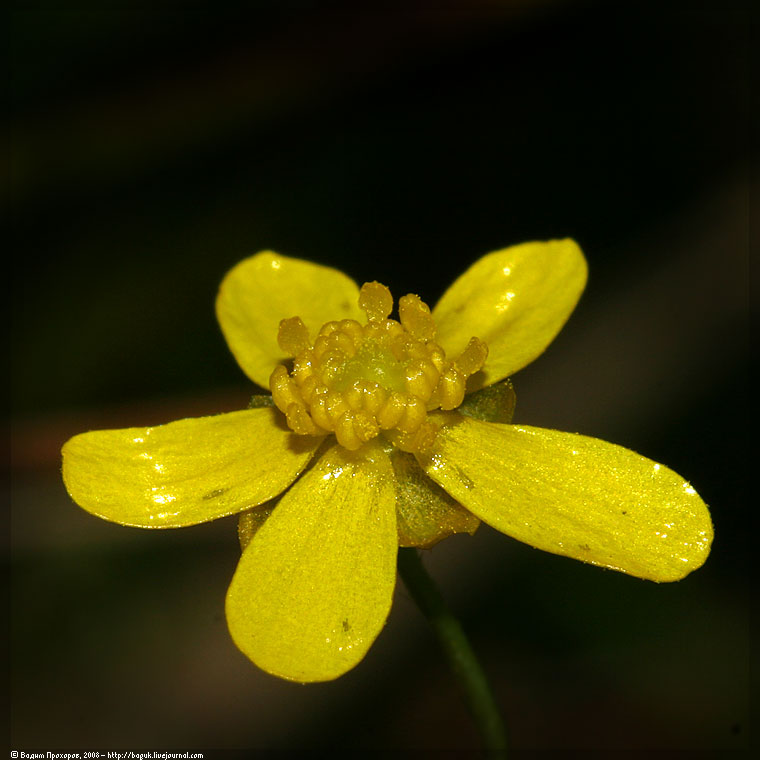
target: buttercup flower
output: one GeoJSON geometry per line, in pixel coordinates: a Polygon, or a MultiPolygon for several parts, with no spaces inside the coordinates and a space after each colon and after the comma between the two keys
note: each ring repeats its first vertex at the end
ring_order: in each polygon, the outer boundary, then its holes
{"type": "Polygon", "coordinates": [[[540,549],[655,581],[677,581],[706,561],[713,535],[708,509],[693,488],[672,470],[619,446],[580,435],[510,424],[514,397],[508,378],[542,353],[571,314],[586,282],[586,262],[573,240],[518,245],[482,257],[452,284],[432,311],[413,294],[398,302],[399,320],[389,319],[394,304],[389,290],[375,281],[361,287],[334,269],[264,251],[239,263],[224,279],[217,300],[217,316],[233,354],[248,377],[273,394],[254,398],[251,409],[152,427],[88,432],[72,438],[63,448],[63,479],[72,498],[88,512],[123,525],[150,528],[182,527],[238,513],[243,552],[225,601],[229,629],[237,646],[260,668],[285,679],[306,682],[335,679],[359,663],[382,628],[390,609],[395,582],[397,546],[427,547],[455,532],[474,532],[481,520],[500,531],[540,549]]]}

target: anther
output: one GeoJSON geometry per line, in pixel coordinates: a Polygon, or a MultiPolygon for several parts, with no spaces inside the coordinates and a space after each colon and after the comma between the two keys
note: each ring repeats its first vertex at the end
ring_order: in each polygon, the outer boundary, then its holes
{"type": "Polygon", "coordinates": [[[299,382],[299,387],[301,394],[306,402],[310,404],[314,402],[315,396],[328,392],[328,387],[322,383],[312,374],[305,378],[299,382]]]}
{"type": "Polygon", "coordinates": [[[378,435],[379,431],[379,427],[377,422],[374,417],[361,410],[354,413],[353,424],[354,431],[357,437],[363,442],[370,440],[378,435]]]}
{"type": "Polygon", "coordinates": [[[426,421],[415,431],[411,433],[395,432],[390,435],[391,440],[394,446],[404,451],[412,453],[424,451],[428,449],[432,446],[439,428],[434,423],[426,421]]]}
{"type": "Polygon", "coordinates": [[[320,357],[320,378],[323,383],[329,386],[331,382],[341,371],[345,363],[346,356],[341,350],[328,350],[320,357]]]}
{"type": "Polygon", "coordinates": [[[488,347],[484,342],[474,336],[470,340],[466,348],[455,361],[455,363],[460,372],[467,378],[482,368],[488,355],[488,347]]]}
{"type": "Polygon", "coordinates": [[[419,340],[434,340],[436,333],[436,325],[428,307],[416,294],[409,294],[399,299],[399,317],[404,328],[413,336],[419,340]]]}
{"type": "Polygon", "coordinates": [[[339,444],[350,450],[355,450],[359,448],[363,442],[356,433],[354,429],[354,420],[353,415],[349,410],[336,419],[335,428],[335,434],[339,444]]]}
{"type": "Polygon", "coordinates": [[[313,421],[308,412],[303,404],[292,403],[287,407],[286,416],[288,425],[295,433],[303,435],[324,435],[325,431],[319,428],[313,421]]]}
{"type": "Polygon", "coordinates": [[[427,343],[425,347],[427,355],[427,357],[439,373],[443,370],[445,363],[445,353],[441,347],[438,344],[431,341],[427,343]]]}
{"type": "Polygon", "coordinates": [[[300,387],[309,378],[314,376],[313,361],[313,350],[309,348],[294,358],[293,365],[292,375],[300,387]]]}
{"type": "Polygon", "coordinates": [[[361,324],[355,320],[351,319],[340,320],[338,324],[341,331],[349,337],[355,346],[359,344],[363,335],[363,328],[361,324]]]}
{"type": "Polygon", "coordinates": [[[353,357],[356,352],[356,345],[350,336],[341,330],[338,330],[331,334],[327,340],[328,344],[331,349],[338,350],[342,352],[349,358],[353,357]]]}
{"type": "Polygon", "coordinates": [[[407,366],[406,381],[406,390],[426,403],[430,398],[434,390],[439,374],[435,371],[435,377],[432,383],[424,362],[419,359],[407,366]]]}
{"type": "Polygon", "coordinates": [[[403,394],[398,392],[393,392],[385,402],[377,414],[377,418],[380,425],[381,429],[391,429],[395,427],[403,415],[406,407],[406,400],[403,394]]]}
{"type": "Polygon", "coordinates": [[[393,306],[393,299],[389,289],[385,286],[378,282],[374,282],[364,283],[360,291],[358,305],[367,315],[369,322],[385,320],[391,313],[393,306]]]}
{"type": "Polygon", "coordinates": [[[273,371],[270,377],[270,387],[275,405],[282,410],[286,410],[290,405],[294,403],[303,405],[303,399],[293,379],[288,375],[287,370],[283,365],[278,365],[273,371]]]}
{"type": "Polygon", "coordinates": [[[277,339],[279,347],[289,356],[294,357],[311,346],[308,329],[298,316],[293,317],[281,320],[279,327],[277,339]]]}
{"type": "Polygon", "coordinates": [[[394,336],[394,337],[390,344],[391,350],[395,359],[401,363],[410,358],[411,353],[411,349],[414,344],[414,342],[410,335],[406,333],[401,333],[394,336]]]}
{"type": "Polygon", "coordinates": [[[343,393],[348,406],[354,411],[356,411],[361,408],[364,395],[364,390],[361,381],[357,381],[343,393]]]}
{"type": "Polygon", "coordinates": [[[311,403],[310,408],[310,413],[312,418],[315,423],[326,431],[332,430],[334,426],[333,422],[330,417],[327,410],[327,393],[316,397],[311,403]]]}
{"type": "Polygon", "coordinates": [[[383,387],[377,383],[367,383],[365,387],[362,405],[365,411],[375,417],[385,402],[387,395],[383,387]]]}
{"type": "Polygon", "coordinates": [[[436,391],[440,407],[442,410],[450,410],[459,406],[462,402],[464,398],[465,386],[465,379],[455,366],[451,365],[441,374],[436,391]]]}
{"type": "Polygon", "coordinates": [[[327,321],[320,329],[318,335],[320,336],[327,337],[339,328],[340,324],[338,321],[327,321]]]}
{"type": "Polygon", "coordinates": [[[423,401],[415,396],[409,395],[407,400],[403,415],[396,425],[400,431],[408,433],[414,432],[425,420],[427,413],[426,407],[423,401]]]}
{"type": "Polygon", "coordinates": [[[325,396],[325,408],[328,417],[333,423],[342,415],[349,410],[348,405],[342,394],[330,390],[325,396]]]}

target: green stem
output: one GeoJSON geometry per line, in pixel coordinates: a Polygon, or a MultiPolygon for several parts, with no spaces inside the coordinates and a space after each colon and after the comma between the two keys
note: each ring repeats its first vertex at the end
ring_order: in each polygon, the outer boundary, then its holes
{"type": "Polygon", "coordinates": [[[449,662],[452,671],[462,692],[464,699],[481,735],[485,749],[489,750],[491,757],[506,757],[506,730],[487,679],[461,626],[450,610],[434,582],[423,566],[418,551],[413,548],[400,548],[398,556],[399,571],[410,594],[432,626],[449,662]]]}

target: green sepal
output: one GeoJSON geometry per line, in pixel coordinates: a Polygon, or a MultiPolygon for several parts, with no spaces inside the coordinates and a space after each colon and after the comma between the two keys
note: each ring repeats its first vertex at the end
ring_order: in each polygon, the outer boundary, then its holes
{"type": "Polygon", "coordinates": [[[260,395],[256,395],[252,396],[249,402],[248,407],[249,409],[258,408],[273,407],[274,405],[273,399],[271,395],[267,394],[260,395]]]}
{"type": "Polygon", "coordinates": [[[238,522],[238,535],[242,552],[250,542],[254,535],[272,513],[279,500],[272,500],[264,504],[241,513],[238,522]]]}
{"type": "Polygon", "coordinates": [[[474,534],[480,523],[479,519],[465,509],[424,473],[413,455],[394,448],[389,453],[396,480],[396,504],[397,526],[399,546],[408,547],[429,548],[448,536],[458,533],[474,534]]]}
{"type": "Polygon", "coordinates": [[[516,403],[516,394],[511,380],[507,378],[499,382],[476,391],[466,396],[463,402],[456,410],[463,414],[482,421],[510,424],[513,417],[516,403]]]}

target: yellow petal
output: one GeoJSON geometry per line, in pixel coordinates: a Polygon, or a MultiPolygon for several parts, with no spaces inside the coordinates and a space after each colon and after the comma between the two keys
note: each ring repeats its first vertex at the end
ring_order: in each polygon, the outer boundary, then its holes
{"type": "Polygon", "coordinates": [[[455,423],[439,432],[432,452],[421,463],[431,477],[468,509],[496,529],[537,548],[656,581],[677,581],[703,564],[708,555],[713,533],[708,509],[695,490],[676,473],[625,448],[585,436],[549,430],[484,422],[458,415],[448,415],[455,423]]]}
{"type": "Polygon", "coordinates": [[[245,373],[260,386],[268,388],[270,375],[275,366],[285,358],[277,342],[279,324],[282,319],[299,316],[309,330],[313,340],[319,328],[327,321],[349,318],[362,320],[363,314],[358,307],[359,290],[355,282],[338,270],[268,252],[262,252],[240,262],[224,277],[216,302],[217,317],[230,349],[245,373]]]}
{"type": "Polygon", "coordinates": [[[229,629],[237,646],[260,668],[279,677],[302,682],[333,680],[355,666],[363,657],[384,624],[390,609],[396,574],[396,533],[393,473],[388,457],[377,446],[366,446],[354,453],[335,445],[284,496],[245,549],[227,595],[226,612],[229,629]]]}
{"type": "Polygon", "coordinates": [[[555,241],[526,243],[488,254],[477,261],[449,287],[432,312],[438,327],[437,339],[449,356],[455,357],[464,350],[473,335],[488,344],[489,353],[483,371],[472,377],[475,387],[491,384],[514,373],[531,362],[545,350],[570,316],[585,286],[587,271],[585,259],[578,245],[569,239],[555,241]]]}
{"type": "Polygon", "coordinates": [[[282,415],[274,409],[260,408],[207,417],[186,419],[155,427],[86,432],[71,439],[63,446],[63,479],[71,497],[84,509],[102,518],[125,525],[149,528],[182,527],[212,520],[262,503],[282,492],[306,466],[322,439],[294,435],[285,427],[282,415]]]}

